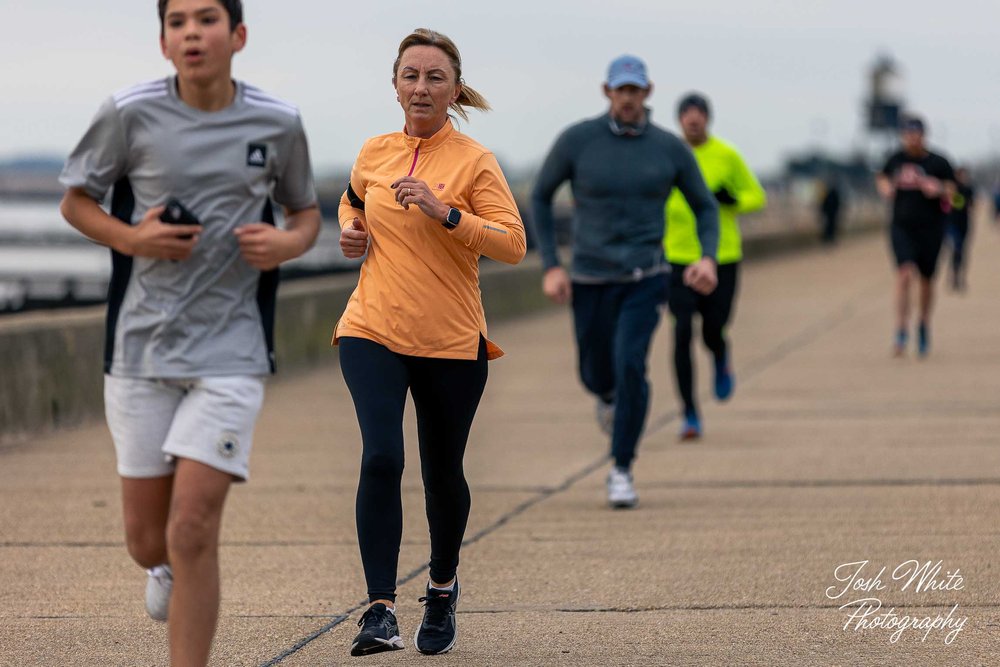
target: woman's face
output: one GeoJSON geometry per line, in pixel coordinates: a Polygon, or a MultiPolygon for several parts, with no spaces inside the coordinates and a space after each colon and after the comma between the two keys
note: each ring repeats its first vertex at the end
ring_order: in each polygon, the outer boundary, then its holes
{"type": "Polygon", "coordinates": [[[449,105],[457,100],[461,89],[456,80],[454,69],[444,52],[433,46],[420,45],[411,47],[402,53],[394,81],[398,99],[405,113],[407,122],[421,126],[430,126],[443,123],[447,117],[449,105]]]}

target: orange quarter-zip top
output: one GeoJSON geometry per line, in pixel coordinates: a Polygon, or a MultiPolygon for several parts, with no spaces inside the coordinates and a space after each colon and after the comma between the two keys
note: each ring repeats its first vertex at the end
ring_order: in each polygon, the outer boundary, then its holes
{"type": "MultiPolygon", "coordinates": [[[[370,237],[369,252],[361,268],[358,284],[334,332],[334,345],[342,336],[368,338],[400,354],[437,358],[476,359],[480,336],[488,336],[479,286],[479,257],[483,256],[514,265],[523,259],[526,247],[524,228],[515,202],[494,155],[481,145],[456,130],[449,121],[434,135],[426,140],[399,132],[373,137],[364,144],[351,172],[351,188],[356,196],[354,204],[345,192],[339,207],[339,224],[345,229],[358,217],[370,237]],[[390,184],[407,175],[423,180],[438,199],[461,212],[461,222],[451,231],[412,204],[407,211],[398,204],[390,184]]],[[[504,353],[487,338],[488,356],[493,360],[504,353]]]]}

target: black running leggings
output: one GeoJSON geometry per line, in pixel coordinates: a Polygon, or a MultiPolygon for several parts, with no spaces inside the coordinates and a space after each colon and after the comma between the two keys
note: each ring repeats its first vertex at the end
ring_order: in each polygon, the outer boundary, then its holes
{"type": "Polygon", "coordinates": [[[471,503],[469,487],[464,476],[463,458],[473,420],[486,384],[488,373],[485,340],[481,338],[477,360],[438,359],[397,354],[377,343],[363,338],[340,338],[340,365],[355,404],[363,441],[361,471],[356,503],[356,518],[361,554],[370,600],[395,600],[397,569],[402,530],[401,478],[404,466],[403,415],[408,389],[416,407],[420,457],[431,546],[430,575],[433,581],[444,584],[455,577],[471,503]]]}
{"type": "Polygon", "coordinates": [[[702,316],[702,336],[705,344],[717,360],[723,360],[727,354],[727,342],[725,336],[725,328],[730,319],[738,284],[738,263],[722,264],[717,267],[718,285],[710,295],[701,295],[683,283],[683,272],[686,267],[673,264],[669,300],[669,306],[674,319],[675,344],[674,351],[674,361],[677,385],[686,411],[697,410],[694,386],[694,374],[691,348],[693,337],[693,320],[696,313],[702,316]]]}

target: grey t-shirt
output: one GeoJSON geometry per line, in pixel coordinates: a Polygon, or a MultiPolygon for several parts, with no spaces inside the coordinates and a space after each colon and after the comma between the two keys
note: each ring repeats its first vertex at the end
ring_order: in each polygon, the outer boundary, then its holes
{"type": "Polygon", "coordinates": [[[246,223],[268,221],[271,199],[293,211],[315,206],[316,198],[305,133],[297,109],[253,87],[237,82],[234,102],[218,112],[204,112],[188,106],[178,96],[176,79],[172,77],[128,88],[107,99],[67,161],[59,181],[67,188],[81,188],[97,201],[103,201],[110,188],[115,188],[115,215],[132,224],[138,223],[149,208],[163,204],[173,195],[200,220],[204,229],[190,258],[182,262],[116,255],[109,307],[106,370],[115,376],[173,378],[268,373],[272,366],[269,349],[271,313],[262,314],[270,305],[261,303],[262,274],[243,259],[233,230],[246,223]]]}

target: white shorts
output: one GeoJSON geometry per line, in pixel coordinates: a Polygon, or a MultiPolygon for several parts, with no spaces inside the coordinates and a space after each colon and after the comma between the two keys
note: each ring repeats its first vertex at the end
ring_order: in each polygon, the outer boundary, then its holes
{"type": "Polygon", "coordinates": [[[106,376],[104,391],[106,418],[116,450],[119,476],[130,478],[154,478],[173,474],[177,457],[193,460],[232,475],[242,482],[248,479],[250,455],[254,425],[263,401],[264,378],[256,376],[225,376],[190,379],[149,379],[106,376]]]}

